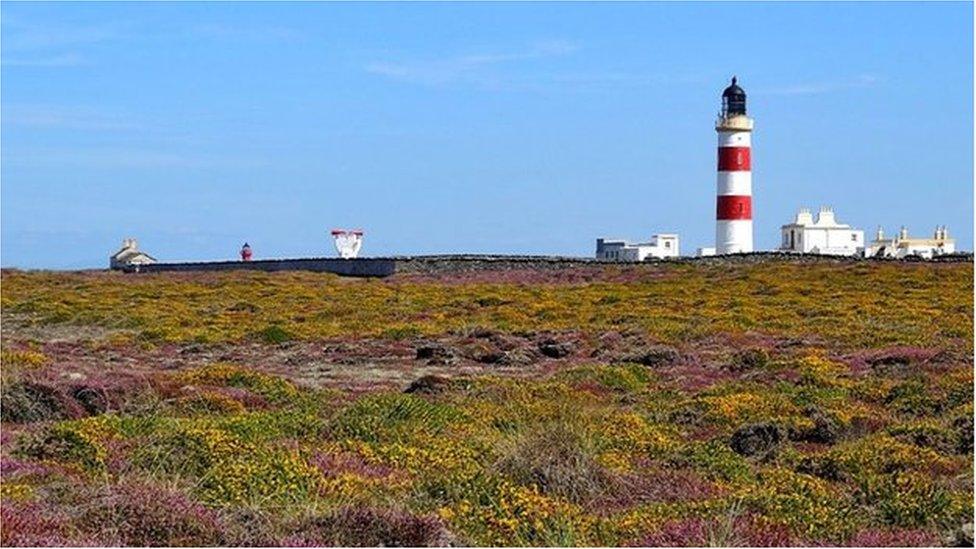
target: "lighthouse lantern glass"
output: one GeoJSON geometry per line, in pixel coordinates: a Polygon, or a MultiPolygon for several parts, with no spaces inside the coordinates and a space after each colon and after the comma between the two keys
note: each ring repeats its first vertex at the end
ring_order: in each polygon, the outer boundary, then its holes
{"type": "Polygon", "coordinates": [[[722,96],[722,116],[726,117],[746,114],[746,95],[743,89],[737,85],[737,79],[733,77],[731,85],[724,90],[722,96]]]}
{"type": "Polygon", "coordinates": [[[745,94],[740,95],[728,96],[722,98],[722,112],[723,116],[746,115],[746,101],[745,94]]]}

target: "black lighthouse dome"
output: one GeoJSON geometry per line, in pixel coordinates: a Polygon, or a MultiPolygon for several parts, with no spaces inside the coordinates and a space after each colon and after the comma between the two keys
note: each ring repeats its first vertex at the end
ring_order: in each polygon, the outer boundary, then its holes
{"type": "Polygon", "coordinates": [[[723,116],[746,115],[746,93],[737,83],[737,78],[733,76],[730,85],[722,92],[722,112],[723,116]]]}

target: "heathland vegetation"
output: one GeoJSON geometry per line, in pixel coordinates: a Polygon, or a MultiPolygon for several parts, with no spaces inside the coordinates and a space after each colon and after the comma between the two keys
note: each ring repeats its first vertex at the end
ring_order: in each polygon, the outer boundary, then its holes
{"type": "Polygon", "coordinates": [[[927,545],[966,542],[973,512],[973,263],[769,263],[595,267],[549,272],[520,271],[402,276],[370,281],[307,273],[254,273],[138,275],[4,271],[2,278],[2,545],[822,545],[927,545]]]}

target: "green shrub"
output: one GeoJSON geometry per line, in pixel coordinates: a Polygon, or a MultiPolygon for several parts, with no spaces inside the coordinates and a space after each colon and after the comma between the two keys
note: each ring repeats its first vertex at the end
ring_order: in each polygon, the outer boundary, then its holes
{"type": "Polygon", "coordinates": [[[907,528],[924,528],[932,525],[945,526],[953,526],[966,520],[961,514],[962,509],[955,509],[949,492],[932,479],[915,473],[901,473],[880,478],[864,495],[868,503],[876,505],[885,523],[890,525],[907,528]]]}
{"type": "Polygon", "coordinates": [[[750,485],[740,494],[745,508],[765,515],[768,519],[785,525],[802,539],[841,540],[850,535],[866,517],[858,513],[854,501],[843,491],[818,478],[793,472],[785,469],[774,468],[762,471],[758,478],[758,483],[750,485]]]}
{"type": "Polygon", "coordinates": [[[80,465],[91,472],[104,469],[107,455],[104,443],[106,439],[112,436],[112,431],[101,417],[57,423],[36,433],[23,435],[18,441],[16,453],[23,456],[43,460],[53,460],[72,465],[80,465]]]}
{"type": "Polygon", "coordinates": [[[206,502],[216,504],[238,504],[300,501],[309,497],[319,485],[321,474],[297,453],[251,444],[228,432],[213,428],[186,426],[156,438],[146,439],[132,460],[143,469],[154,474],[163,474],[195,480],[198,496],[206,502]]]}
{"type": "Polygon", "coordinates": [[[341,411],[330,425],[337,436],[348,437],[370,442],[394,441],[417,434],[436,434],[452,422],[462,419],[465,415],[451,405],[429,402],[420,397],[409,394],[382,394],[363,397],[347,408],[341,411]]]}
{"type": "Polygon", "coordinates": [[[563,423],[554,423],[545,425],[522,434],[511,445],[497,464],[498,470],[522,485],[537,487],[541,493],[558,496],[574,502],[581,502],[603,494],[611,487],[611,476],[596,460],[593,444],[580,433],[563,423]]]}
{"type": "Polygon", "coordinates": [[[223,363],[217,363],[177,373],[176,380],[181,383],[233,387],[248,389],[272,402],[282,404],[290,404],[299,399],[299,392],[295,386],[288,381],[279,377],[229,364],[223,363]]]}
{"type": "Polygon", "coordinates": [[[258,332],[260,339],[266,343],[273,344],[278,344],[290,341],[296,338],[294,334],[287,330],[277,325],[271,325],[258,332]]]}
{"type": "Polygon", "coordinates": [[[677,466],[692,466],[708,479],[730,482],[749,482],[753,477],[751,466],[745,458],[736,453],[722,441],[713,440],[708,442],[693,442],[681,450],[673,459],[677,466]]]}
{"type": "Polygon", "coordinates": [[[889,408],[898,413],[917,417],[927,415],[937,411],[937,402],[928,394],[926,382],[918,380],[911,380],[896,385],[888,392],[884,402],[889,408]]]}

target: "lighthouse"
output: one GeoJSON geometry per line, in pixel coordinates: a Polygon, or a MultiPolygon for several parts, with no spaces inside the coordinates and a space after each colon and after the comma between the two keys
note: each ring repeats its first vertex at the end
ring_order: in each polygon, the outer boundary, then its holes
{"type": "Polygon", "coordinates": [[[721,112],[715,126],[718,137],[718,156],[716,230],[716,254],[744,253],[753,251],[751,158],[751,134],[754,121],[746,115],[746,95],[734,76],[730,85],[723,91],[721,112]]]}

